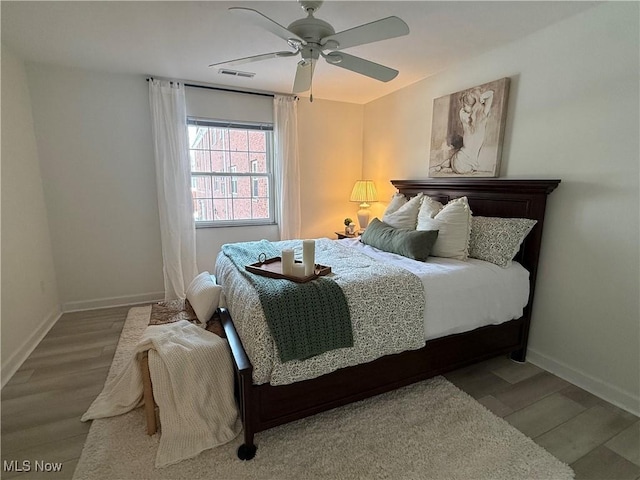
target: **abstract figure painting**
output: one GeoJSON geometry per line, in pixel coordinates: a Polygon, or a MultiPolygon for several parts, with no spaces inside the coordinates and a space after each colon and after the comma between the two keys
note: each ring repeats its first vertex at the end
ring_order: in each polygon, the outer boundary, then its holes
{"type": "Polygon", "coordinates": [[[438,98],[434,100],[429,171],[430,177],[495,177],[499,175],[502,146],[505,126],[509,85],[509,78],[504,78],[438,98]]]}

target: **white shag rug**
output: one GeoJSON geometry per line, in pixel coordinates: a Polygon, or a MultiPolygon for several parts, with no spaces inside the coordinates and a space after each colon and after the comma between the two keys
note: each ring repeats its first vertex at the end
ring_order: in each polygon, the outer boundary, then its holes
{"type": "MultiPolygon", "coordinates": [[[[144,410],[140,408],[118,417],[94,420],[73,478],[97,480],[132,479],[373,479],[545,479],[562,480],[575,478],[570,468],[442,377],[436,378],[256,434],[257,455],[253,460],[244,462],[237,459],[236,450],[242,442],[242,434],[230,443],[204,452],[192,459],[160,469],[153,468],[159,436],[146,436],[144,410]]],[[[135,307],[130,310],[114,359],[109,376],[123,366],[148,323],[150,307],[135,307]]]]}

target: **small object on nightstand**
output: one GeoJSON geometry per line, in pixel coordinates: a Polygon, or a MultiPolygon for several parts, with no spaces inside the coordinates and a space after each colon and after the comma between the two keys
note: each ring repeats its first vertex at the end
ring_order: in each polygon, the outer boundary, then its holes
{"type": "Polygon", "coordinates": [[[349,234],[342,232],[335,232],[336,236],[337,234],[338,239],[352,238],[356,238],[360,235],[353,233],[355,234],[349,234]]]}
{"type": "Polygon", "coordinates": [[[355,225],[350,217],[348,217],[344,219],[345,230],[343,234],[347,235],[355,233],[355,225]]]}

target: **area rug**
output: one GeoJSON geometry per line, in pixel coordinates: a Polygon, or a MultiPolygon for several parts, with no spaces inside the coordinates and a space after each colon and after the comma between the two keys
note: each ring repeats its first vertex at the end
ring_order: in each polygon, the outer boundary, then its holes
{"type": "MultiPolygon", "coordinates": [[[[242,442],[242,434],[230,443],[202,453],[196,457],[162,469],[153,468],[159,435],[146,436],[143,408],[118,417],[94,420],[73,478],[77,480],[152,479],[459,479],[573,479],[574,474],[570,467],[560,461],[442,377],[439,377],[256,434],[257,456],[246,463],[237,459],[236,450],[242,442]]],[[[114,375],[123,365],[149,320],[149,306],[130,309],[109,375],[114,375]]]]}

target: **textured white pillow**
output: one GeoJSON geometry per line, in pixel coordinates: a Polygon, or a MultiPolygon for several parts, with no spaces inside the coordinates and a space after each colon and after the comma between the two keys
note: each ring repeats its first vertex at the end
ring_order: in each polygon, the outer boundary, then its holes
{"type": "Polygon", "coordinates": [[[471,211],[466,197],[457,198],[444,205],[426,196],[423,201],[417,218],[417,230],[439,230],[438,237],[431,251],[432,256],[467,260],[469,253],[469,243],[471,227],[471,211]]]}
{"type": "Polygon", "coordinates": [[[384,219],[384,215],[389,215],[394,213],[409,201],[407,199],[404,194],[396,193],[391,197],[391,201],[385,210],[383,217],[384,219]]]}
{"type": "Polygon", "coordinates": [[[385,212],[382,221],[395,228],[402,228],[415,230],[416,228],[418,213],[422,202],[423,194],[419,193],[407,201],[395,211],[391,213],[385,212]]]}
{"type": "Polygon", "coordinates": [[[204,324],[210,319],[217,308],[219,303],[222,287],[215,284],[215,277],[205,271],[195,277],[187,289],[186,296],[194,311],[199,321],[204,324]]]}

